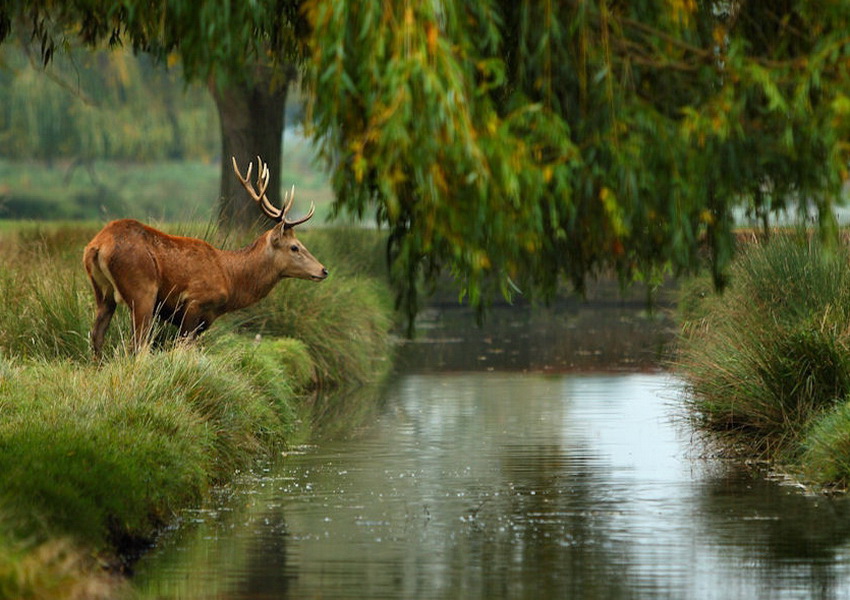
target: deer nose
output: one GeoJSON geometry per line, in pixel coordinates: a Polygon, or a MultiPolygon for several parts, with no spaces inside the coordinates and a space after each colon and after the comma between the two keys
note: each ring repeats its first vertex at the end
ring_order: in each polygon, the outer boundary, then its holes
{"type": "Polygon", "coordinates": [[[327,277],[329,273],[327,269],[323,267],[322,272],[323,277],[327,277]]]}

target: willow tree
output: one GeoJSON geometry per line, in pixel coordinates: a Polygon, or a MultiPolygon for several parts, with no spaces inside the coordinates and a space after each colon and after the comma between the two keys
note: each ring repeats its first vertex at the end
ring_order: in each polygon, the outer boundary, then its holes
{"type": "Polygon", "coordinates": [[[257,0],[249,2],[196,2],[192,0],[169,0],[162,2],[149,2],[145,0],[11,0],[0,5],[0,42],[14,32],[36,42],[46,65],[57,51],[80,41],[90,46],[127,45],[140,52],[146,52],[159,59],[163,67],[179,60],[187,78],[207,82],[218,109],[222,144],[221,152],[222,162],[219,211],[224,225],[250,226],[257,221],[256,206],[233,176],[229,158],[234,155],[240,164],[247,164],[258,154],[270,165],[271,181],[268,193],[273,202],[279,202],[281,151],[286,97],[302,55],[303,21],[298,0],[257,0]]]}
{"type": "Polygon", "coordinates": [[[377,0],[311,3],[311,73],[314,134],[332,168],[338,208],[362,215],[374,209],[391,233],[391,254],[406,306],[416,310],[416,281],[448,270],[479,307],[497,292],[551,295],[565,278],[581,289],[588,274],[615,270],[626,281],[693,270],[709,247],[718,285],[730,256],[732,209],[814,208],[827,233],[834,225],[831,208],[847,175],[850,3],[784,0],[708,2],[690,0],[413,2],[377,0]]]}
{"type": "MultiPolygon", "coordinates": [[[[730,257],[732,213],[738,207],[760,213],[793,206],[818,216],[824,233],[834,229],[832,207],[847,176],[850,3],[846,0],[715,0],[474,0],[470,2],[393,0],[256,0],[249,2],[54,0],[46,2],[19,0],[0,10],[0,38],[15,17],[30,23],[48,58],[53,46],[50,24],[60,23],[85,40],[130,40],[136,47],[164,57],[178,54],[188,75],[220,80],[219,91],[235,86],[239,95],[222,113],[222,123],[239,118],[277,129],[261,98],[251,96],[251,83],[261,82],[260,96],[283,88],[297,64],[303,66],[310,95],[310,131],[332,174],[338,212],[375,216],[390,231],[390,257],[402,304],[415,313],[418,286],[448,271],[475,305],[483,306],[498,293],[552,296],[564,279],[580,289],[588,275],[612,270],[626,281],[694,270],[707,246],[718,284],[730,257]]],[[[249,150],[261,149],[276,169],[274,150],[256,142],[249,150]]],[[[255,138],[223,127],[225,139],[255,138]]]]}

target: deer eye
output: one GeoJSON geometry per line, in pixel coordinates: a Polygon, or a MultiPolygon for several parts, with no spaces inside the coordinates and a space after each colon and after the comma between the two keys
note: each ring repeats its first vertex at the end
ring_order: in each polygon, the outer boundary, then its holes
{"type": "Polygon", "coordinates": [[[293,243],[290,247],[290,250],[293,252],[298,252],[299,250],[299,249],[298,245],[294,244],[293,243]]]}

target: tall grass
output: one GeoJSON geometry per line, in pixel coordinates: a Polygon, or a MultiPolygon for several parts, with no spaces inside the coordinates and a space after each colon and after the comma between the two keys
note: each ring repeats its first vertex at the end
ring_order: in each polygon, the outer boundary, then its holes
{"type": "Polygon", "coordinates": [[[92,586],[84,595],[95,597],[101,583],[90,550],[112,554],[142,544],[181,507],[198,503],[213,484],[227,481],[235,471],[280,448],[295,432],[305,390],[318,386],[339,388],[376,379],[387,371],[391,328],[390,294],[379,274],[382,240],[377,232],[316,231],[301,237],[333,274],[324,282],[288,281],[251,310],[221,320],[193,347],[176,343],[176,330],[164,325],[155,350],[135,357],[129,353],[130,326],[126,308],[120,308],[110,329],[104,363],[93,362],[87,337],[95,307],[81,262],[82,249],[95,228],[53,227],[0,233],[0,293],[5,301],[0,306],[0,599],[23,597],[79,597],[81,586],[92,586]]]}
{"type": "Polygon", "coordinates": [[[707,292],[702,281],[688,285],[681,303],[683,324],[679,364],[688,384],[688,402],[696,422],[738,448],[763,458],[780,461],[806,471],[807,477],[820,482],[846,481],[850,475],[850,459],[842,468],[826,467],[826,456],[838,445],[828,441],[846,414],[850,391],[850,256],[845,248],[826,249],[808,237],[776,236],[770,243],[752,245],[733,266],[731,287],[719,297],[707,292]]]}
{"type": "Polygon", "coordinates": [[[81,263],[81,251],[88,238],[94,234],[94,229],[61,227],[48,230],[29,228],[5,233],[0,240],[0,258],[5,266],[0,273],[0,346],[7,355],[48,358],[82,358],[89,354],[87,337],[92,315],[91,293],[86,282],[81,263]]]}
{"type": "MultiPolygon", "coordinates": [[[[333,386],[364,382],[383,372],[389,350],[392,323],[391,296],[384,277],[383,235],[375,231],[351,229],[315,229],[299,236],[332,273],[322,284],[288,279],[278,285],[270,296],[247,310],[228,315],[216,322],[205,338],[211,342],[236,331],[253,336],[293,337],[302,341],[315,362],[320,384],[333,386]]],[[[91,356],[88,337],[94,313],[94,301],[81,261],[83,247],[96,231],[95,227],[64,226],[17,230],[0,237],[0,259],[8,267],[0,272],[0,295],[5,301],[0,304],[0,348],[9,356],[49,360],[64,359],[85,363],[91,356]]],[[[131,335],[129,312],[122,306],[118,310],[107,334],[106,356],[119,356],[126,353],[131,335]]],[[[174,342],[176,330],[168,325],[158,329],[158,345],[167,347],[174,342]]],[[[215,231],[177,226],[179,234],[217,236],[215,231]]],[[[247,240],[224,239],[225,246],[236,247],[247,240]]]]}

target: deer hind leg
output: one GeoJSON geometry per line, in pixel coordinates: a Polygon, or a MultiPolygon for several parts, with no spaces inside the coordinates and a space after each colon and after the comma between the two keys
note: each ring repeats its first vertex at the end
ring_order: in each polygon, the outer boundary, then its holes
{"type": "Polygon", "coordinates": [[[129,307],[132,316],[133,330],[133,350],[137,353],[147,346],[150,340],[157,294],[155,286],[151,284],[135,287],[121,280],[115,280],[115,287],[121,300],[129,307]]]}
{"type": "Polygon", "coordinates": [[[133,299],[128,303],[131,309],[133,325],[133,344],[134,352],[138,353],[150,344],[154,312],[156,301],[156,293],[135,293],[133,299]]]}
{"type": "Polygon", "coordinates": [[[97,249],[87,249],[84,262],[95,295],[96,307],[96,314],[90,336],[93,352],[96,358],[100,358],[106,331],[110,323],[117,306],[114,288],[109,280],[102,272],[97,264],[97,249]]]}
{"type": "Polygon", "coordinates": [[[147,346],[150,339],[158,289],[156,283],[156,276],[155,265],[148,257],[124,256],[117,253],[107,258],[103,269],[112,286],[114,300],[122,302],[128,306],[132,314],[133,330],[133,350],[138,352],[147,346]]]}
{"type": "Polygon", "coordinates": [[[113,297],[107,296],[97,297],[101,295],[96,291],[97,311],[94,323],[91,332],[91,340],[93,352],[98,359],[101,355],[101,353],[106,331],[111,321],[117,305],[113,297]]]}

